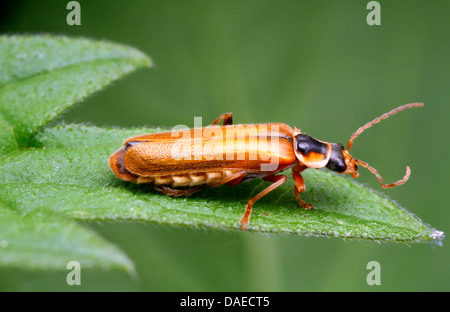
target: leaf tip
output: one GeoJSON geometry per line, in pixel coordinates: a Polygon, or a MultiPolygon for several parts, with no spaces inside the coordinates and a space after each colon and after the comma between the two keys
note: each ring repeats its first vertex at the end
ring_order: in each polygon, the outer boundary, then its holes
{"type": "Polygon", "coordinates": [[[138,55],[141,62],[142,66],[151,68],[152,67],[155,65],[151,57],[143,52],[139,50],[136,50],[137,54],[138,55]]]}
{"type": "Polygon", "coordinates": [[[150,56],[140,50],[136,48],[124,45],[123,47],[128,50],[129,56],[136,60],[136,63],[144,67],[150,67],[148,68],[154,67],[155,64],[150,56]]]}
{"type": "Polygon", "coordinates": [[[433,229],[431,234],[429,236],[430,239],[436,240],[437,244],[442,247],[442,241],[445,237],[444,232],[433,229]]]}

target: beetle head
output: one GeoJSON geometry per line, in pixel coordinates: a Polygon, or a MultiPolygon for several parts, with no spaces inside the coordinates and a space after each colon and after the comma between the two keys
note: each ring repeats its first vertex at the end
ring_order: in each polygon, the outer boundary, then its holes
{"type": "Polygon", "coordinates": [[[367,163],[352,157],[349,152],[355,138],[368,128],[386,118],[402,110],[413,107],[420,107],[425,106],[421,103],[413,103],[401,106],[379,117],[359,128],[351,137],[348,142],[347,149],[344,149],[343,145],[338,143],[329,143],[320,141],[301,133],[299,129],[294,129],[294,149],[298,160],[309,168],[319,168],[326,167],[341,174],[348,174],[355,178],[359,177],[358,168],[358,164],[366,168],[375,175],[383,188],[388,188],[400,185],[406,182],[409,178],[411,171],[408,165],[406,168],[406,174],[402,179],[396,182],[388,184],[384,184],[381,177],[376,170],[367,163]]]}
{"type": "Polygon", "coordinates": [[[294,149],[297,159],[303,164],[309,168],[317,168],[315,169],[326,167],[331,170],[340,173],[348,173],[356,178],[358,176],[356,160],[345,150],[342,144],[336,143],[330,143],[318,140],[306,134],[301,133],[299,129],[294,129],[294,143],[295,149],[294,149]]]}

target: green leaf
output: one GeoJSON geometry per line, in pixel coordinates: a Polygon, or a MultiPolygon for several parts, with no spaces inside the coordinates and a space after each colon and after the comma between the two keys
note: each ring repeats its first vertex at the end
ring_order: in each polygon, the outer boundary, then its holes
{"type": "MultiPolygon", "coordinates": [[[[121,250],[70,218],[64,217],[64,203],[74,201],[75,197],[66,197],[60,192],[57,199],[52,195],[55,190],[63,191],[64,185],[59,186],[57,180],[48,180],[39,184],[32,183],[37,174],[42,179],[49,176],[45,171],[46,166],[53,165],[58,166],[57,161],[70,161],[70,157],[63,157],[52,164],[44,165],[45,159],[39,164],[40,157],[47,157],[44,149],[29,149],[28,144],[41,127],[72,105],[124,75],[138,68],[151,65],[151,60],[145,55],[135,49],[114,43],[54,36],[0,36],[0,157],[3,169],[0,183],[0,265],[34,269],[48,269],[65,270],[67,262],[74,260],[80,262],[83,268],[90,267],[119,268],[132,272],[133,264],[121,250]],[[11,165],[19,162],[24,155],[32,156],[35,151],[37,158],[10,171],[11,165]],[[21,173],[23,184],[15,184],[17,179],[12,176],[23,168],[27,168],[21,173]],[[33,192],[41,197],[41,201],[31,202],[24,197],[33,196],[33,192]],[[14,189],[19,198],[13,198],[14,194],[8,194],[8,189],[14,189]],[[59,209],[49,209],[51,205],[59,206],[59,209]]],[[[64,170],[66,176],[60,176],[64,181],[72,174],[64,170]]]]}
{"type": "MultiPolygon", "coordinates": [[[[150,59],[135,49],[107,42],[46,36],[0,36],[0,265],[36,269],[64,269],[68,261],[77,260],[85,267],[114,267],[132,271],[133,265],[123,252],[74,220],[134,220],[201,227],[239,230],[239,220],[249,199],[267,186],[267,182],[256,180],[233,187],[223,186],[209,189],[186,198],[173,198],[156,193],[150,185],[138,185],[121,181],[110,171],[108,157],[122,145],[124,138],[139,134],[155,132],[162,129],[108,129],[78,125],[72,125],[42,128],[52,119],[73,104],[125,74],[140,67],[152,65],[150,59]]],[[[442,238],[444,233],[435,230],[385,197],[350,180],[326,171],[309,170],[304,173],[307,189],[303,196],[304,200],[314,205],[315,211],[306,211],[298,207],[292,193],[293,183],[291,179],[255,204],[249,230],[268,232],[407,242],[426,241],[442,238]]]]}
{"type": "Polygon", "coordinates": [[[66,270],[67,264],[71,261],[78,261],[83,269],[101,265],[104,269],[116,268],[132,272],[134,271],[133,263],[114,245],[106,241],[93,232],[67,218],[63,218],[52,212],[36,206],[32,212],[24,214],[17,213],[12,210],[0,205],[0,265],[10,267],[23,267],[34,269],[66,270]]]}
{"type": "MultiPolygon", "coordinates": [[[[68,125],[43,130],[31,142],[36,148],[16,153],[13,159],[0,160],[0,181],[6,181],[0,189],[8,205],[22,212],[31,212],[36,205],[46,207],[58,213],[81,220],[137,220],[162,223],[226,229],[239,229],[239,221],[248,199],[267,187],[267,182],[255,181],[232,187],[224,186],[209,189],[188,197],[168,197],[155,192],[150,185],[137,185],[121,181],[109,169],[108,157],[122,144],[122,140],[132,135],[155,132],[161,129],[138,129],[130,130],[106,129],[76,125],[68,125]]],[[[306,211],[298,207],[292,192],[293,183],[291,179],[255,204],[249,229],[265,232],[328,236],[347,238],[409,242],[432,240],[439,233],[385,197],[349,179],[324,171],[308,170],[304,172],[307,190],[303,195],[304,200],[314,205],[315,211],[306,211]]]]}
{"type": "Polygon", "coordinates": [[[65,37],[35,36],[0,36],[0,113],[12,128],[18,147],[24,147],[29,137],[40,127],[44,125],[75,103],[85,98],[93,92],[101,89],[111,82],[139,67],[151,65],[151,61],[146,55],[134,49],[124,46],[107,42],[98,42],[86,39],[73,39],[65,37]]]}

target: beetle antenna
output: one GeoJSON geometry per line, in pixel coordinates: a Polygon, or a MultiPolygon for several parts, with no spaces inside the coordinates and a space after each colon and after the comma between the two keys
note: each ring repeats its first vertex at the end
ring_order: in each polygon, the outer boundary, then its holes
{"type": "Polygon", "coordinates": [[[355,159],[355,162],[366,168],[374,174],[377,178],[383,188],[390,188],[396,186],[402,185],[404,183],[409,179],[411,172],[410,168],[408,165],[406,168],[406,173],[404,177],[396,182],[388,184],[384,184],[382,181],[382,177],[378,174],[377,170],[372,167],[366,163],[362,161],[355,159]]]}
{"type": "MultiPolygon", "coordinates": [[[[422,103],[413,103],[409,104],[403,105],[394,109],[389,112],[384,114],[361,127],[355,132],[352,135],[348,142],[347,149],[348,152],[352,146],[354,139],[358,136],[365,130],[369,128],[373,125],[378,123],[383,120],[405,109],[415,107],[421,107],[425,105],[422,103]]],[[[371,167],[366,167],[370,170],[371,167]]],[[[375,173],[376,175],[376,170],[375,173]]]]}

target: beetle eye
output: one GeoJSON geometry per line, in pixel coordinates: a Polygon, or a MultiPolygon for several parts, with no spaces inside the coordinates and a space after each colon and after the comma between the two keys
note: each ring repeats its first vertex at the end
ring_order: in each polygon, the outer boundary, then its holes
{"type": "Polygon", "coordinates": [[[331,144],[332,150],[331,155],[328,164],[325,166],[329,169],[338,172],[342,172],[346,171],[347,168],[344,157],[342,152],[344,148],[342,144],[334,143],[331,144]]]}

